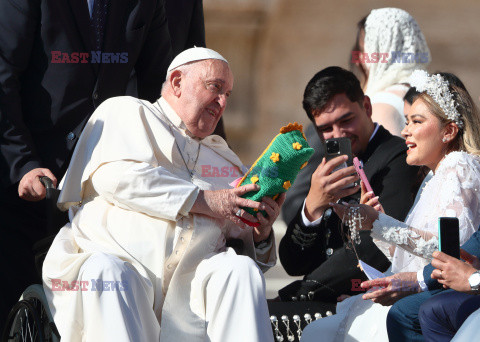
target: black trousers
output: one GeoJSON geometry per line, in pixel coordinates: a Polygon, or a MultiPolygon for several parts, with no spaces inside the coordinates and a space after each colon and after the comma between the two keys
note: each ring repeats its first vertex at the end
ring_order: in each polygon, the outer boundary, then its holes
{"type": "Polygon", "coordinates": [[[480,308],[480,296],[453,291],[446,291],[429,299],[421,305],[419,312],[419,319],[423,335],[426,341],[439,342],[446,341],[450,341],[470,314],[480,308]]]}
{"type": "Polygon", "coordinates": [[[30,202],[20,199],[17,192],[18,183],[16,185],[6,188],[0,188],[0,331],[3,329],[8,313],[26,287],[34,283],[41,283],[41,278],[35,268],[34,259],[34,254],[32,248],[35,242],[45,237],[46,233],[46,201],[30,202]]]}

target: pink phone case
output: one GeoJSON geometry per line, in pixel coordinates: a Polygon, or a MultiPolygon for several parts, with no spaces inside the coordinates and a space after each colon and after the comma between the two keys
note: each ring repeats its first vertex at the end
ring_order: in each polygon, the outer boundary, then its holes
{"type": "Polygon", "coordinates": [[[368,192],[373,192],[373,189],[372,189],[366,176],[362,166],[361,163],[357,157],[354,157],[353,159],[353,163],[357,173],[364,184],[368,192]]]}

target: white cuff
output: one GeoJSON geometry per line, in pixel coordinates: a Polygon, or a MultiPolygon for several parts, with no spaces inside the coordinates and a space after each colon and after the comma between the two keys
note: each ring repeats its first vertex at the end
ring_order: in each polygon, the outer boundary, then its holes
{"type": "Polygon", "coordinates": [[[422,269],[418,271],[417,272],[417,280],[420,287],[422,291],[428,291],[428,288],[424,280],[423,269],[422,269]]]}
{"type": "Polygon", "coordinates": [[[308,227],[316,225],[318,225],[321,221],[323,217],[323,214],[321,217],[314,221],[313,222],[308,219],[305,214],[305,208],[306,200],[304,200],[301,212],[302,221],[305,226],[308,227]]]}

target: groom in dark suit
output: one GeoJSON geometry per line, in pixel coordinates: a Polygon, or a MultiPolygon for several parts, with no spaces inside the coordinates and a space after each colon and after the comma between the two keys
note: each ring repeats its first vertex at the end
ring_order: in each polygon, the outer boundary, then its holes
{"type": "MultiPolygon", "coordinates": [[[[330,208],[329,203],[339,200],[358,203],[360,196],[359,186],[346,187],[358,179],[352,166],[336,172],[334,168],[344,161],[338,157],[325,163],[321,146],[322,139],[345,137],[350,138],[353,154],[362,161],[366,175],[375,193],[387,214],[402,221],[412,205],[418,182],[418,168],[406,165],[406,145],[403,139],[393,136],[385,129],[371,120],[372,108],[369,97],[365,96],[356,77],[350,72],[339,67],[329,67],[317,73],[310,81],[305,89],[303,106],[308,116],[313,123],[319,138],[309,140],[318,151],[310,161],[305,171],[299,175],[293,189],[286,198],[291,203],[284,206],[286,214],[290,216],[287,231],[280,244],[279,255],[283,266],[290,275],[305,275],[304,279],[293,283],[279,291],[280,298],[285,301],[296,300],[310,300],[333,301],[341,294],[358,294],[360,282],[366,279],[362,271],[357,267],[358,261],[352,246],[345,237],[346,230],[338,216],[330,208]],[[294,189],[300,188],[300,193],[294,189]]],[[[360,232],[361,243],[355,246],[358,257],[367,263],[382,271],[387,269],[390,263],[386,257],[373,242],[368,232],[360,232]]]]}
{"type": "Polygon", "coordinates": [[[115,0],[9,0],[0,2],[0,167],[2,181],[0,187],[0,268],[1,275],[0,296],[0,326],[4,321],[6,312],[27,286],[36,280],[31,249],[34,242],[45,236],[45,208],[43,202],[36,202],[45,197],[45,191],[38,178],[45,175],[56,180],[62,177],[67,167],[73,149],[85,123],[92,113],[104,100],[114,96],[125,95],[126,87],[133,69],[137,76],[139,97],[151,101],[158,99],[172,53],[163,0],[145,1],[115,0]]]}
{"type": "Polygon", "coordinates": [[[405,296],[408,292],[402,294],[403,288],[399,287],[387,294],[390,298],[396,296],[405,297],[396,302],[389,311],[387,318],[387,328],[390,341],[450,341],[461,326],[471,313],[480,308],[480,261],[480,232],[476,231],[462,247],[461,257],[465,262],[447,255],[441,252],[433,252],[433,261],[417,274],[403,273],[398,274],[397,277],[402,280],[411,279],[421,293],[405,296]],[[443,291],[446,287],[450,290],[443,291]]]}

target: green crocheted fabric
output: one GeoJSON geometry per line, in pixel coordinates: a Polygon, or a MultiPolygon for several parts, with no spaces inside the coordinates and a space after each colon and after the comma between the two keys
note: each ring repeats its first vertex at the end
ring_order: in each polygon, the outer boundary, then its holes
{"type": "MultiPolygon", "coordinates": [[[[294,182],[299,171],[306,166],[308,161],[314,152],[314,149],[309,146],[303,133],[303,127],[296,122],[280,128],[280,133],[276,136],[238,184],[237,187],[253,183],[260,185],[260,190],[247,193],[241,197],[260,202],[262,198],[266,196],[276,199],[280,193],[286,192],[294,182]]],[[[256,217],[256,212],[251,208],[242,208],[256,217]]],[[[266,217],[266,212],[261,212],[266,217]]]]}

